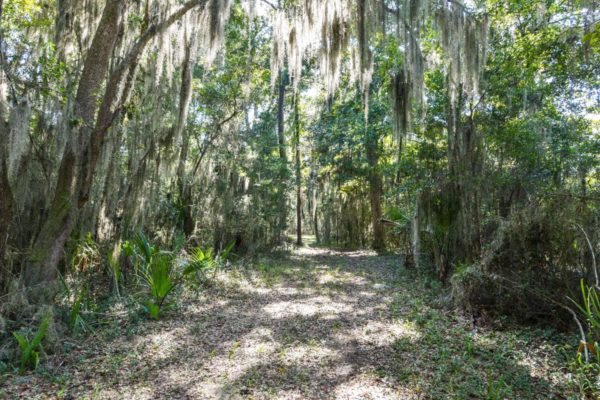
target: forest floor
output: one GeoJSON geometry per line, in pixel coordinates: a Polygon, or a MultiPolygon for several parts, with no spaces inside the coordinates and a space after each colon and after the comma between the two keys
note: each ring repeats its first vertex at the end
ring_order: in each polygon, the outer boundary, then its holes
{"type": "MultiPolygon", "coordinates": [[[[342,251],[305,246],[281,257],[265,257],[245,266],[236,266],[218,274],[213,285],[197,294],[183,294],[177,308],[167,313],[160,321],[132,320],[130,316],[114,311],[114,321],[85,339],[73,340],[69,354],[48,360],[38,372],[23,376],[10,375],[0,387],[0,398],[190,399],[271,398],[300,399],[533,399],[568,398],[571,391],[567,372],[560,367],[564,360],[554,331],[504,327],[500,324],[484,327],[474,325],[470,319],[447,306],[443,291],[436,282],[403,267],[398,256],[379,256],[367,251],[342,251]]],[[[570,352],[575,344],[567,343],[570,352]]]]}

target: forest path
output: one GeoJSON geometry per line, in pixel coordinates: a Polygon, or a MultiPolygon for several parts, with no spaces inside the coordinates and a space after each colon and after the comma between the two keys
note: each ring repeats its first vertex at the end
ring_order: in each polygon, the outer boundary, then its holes
{"type": "Polygon", "coordinates": [[[237,269],[219,276],[216,285],[197,303],[191,303],[179,320],[159,323],[167,326],[135,345],[139,352],[152,354],[155,361],[144,364],[153,365],[150,380],[145,379],[134,387],[122,387],[115,395],[144,398],[165,397],[221,399],[242,398],[398,398],[398,390],[377,376],[377,371],[388,365],[393,354],[388,347],[399,337],[412,337],[416,332],[409,326],[394,320],[389,306],[393,299],[392,284],[399,261],[398,257],[377,257],[374,253],[365,251],[343,252],[317,248],[304,247],[296,250],[289,257],[263,260],[244,269],[237,269]]]}
{"type": "Polygon", "coordinates": [[[554,352],[538,333],[481,331],[455,312],[435,304],[441,297],[436,283],[402,267],[399,256],[380,256],[368,251],[338,251],[304,246],[283,257],[265,258],[219,273],[213,286],[197,294],[187,293],[180,300],[179,309],[168,312],[160,321],[134,320],[126,316],[74,349],[66,360],[61,361],[51,377],[35,374],[19,385],[26,398],[45,397],[124,399],[357,399],[486,398],[491,390],[501,398],[552,398],[566,381],[551,356],[554,352]]]}

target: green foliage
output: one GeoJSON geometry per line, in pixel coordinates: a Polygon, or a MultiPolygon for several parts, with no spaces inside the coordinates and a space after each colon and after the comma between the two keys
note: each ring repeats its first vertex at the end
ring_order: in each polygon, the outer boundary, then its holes
{"type": "Polygon", "coordinates": [[[10,27],[13,26],[20,29],[38,27],[49,27],[53,22],[52,17],[43,11],[48,9],[48,0],[6,0],[3,5],[3,12],[2,25],[10,27]]]}
{"type": "Polygon", "coordinates": [[[148,239],[143,232],[138,232],[134,238],[133,242],[135,246],[135,250],[138,250],[134,253],[139,257],[141,257],[143,262],[146,264],[150,264],[154,255],[158,252],[158,249],[150,243],[148,239]]]}
{"type": "Polygon", "coordinates": [[[586,285],[582,278],[580,284],[581,295],[582,299],[581,303],[571,299],[584,318],[584,323],[580,328],[586,329],[586,342],[581,341],[579,347],[576,357],[569,365],[575,376],[575,381],[582,396],[593,395],[598,395],[600,392],[599,380],[600,376],[600,354],[598,340],[600,337],[600,297],[598,293],[600,288],[586,285]]]}
{"type": "Polygon", "coordinates": [[[578,353],[574,359],[569,353],[570,362],[567,364],[569,371],[572,371],[574,383],[578,392],[582,398],[597,398],[600,388],[598,384],[598,378],[600,375],[600,363],[596,362],[586,362],[582,354],[578,353]]]}
{"type": "Polygon", "coordinates": [[[13,335],[17,341],[20,349],[19,369],[22,373],[27,369],[37,369],[39,362],[39,354],[42,348],[42,342],[47,332],[51,322],[51,315],[48,314],[43,317],[37,330],[34,336],[31,340],[27,337],[26,333],[13,332],[13,335]]]}
{"type": "Polygon", "coordinates": [[[76,334],[82,332],[87,332],[91,330],[91,327],[84,317],[83,312],[85,310],[92,310],[98,307],[94,302],[94,300],[89,298],[88,291],[87,289],[82,289],[76,295],[69,312],[68,326],[72,333],[76,334]]]}
{"type": "Polygon", "coordinates": [[[599,289],[594,286],[586,286],[582,278],[580,284],[583,305],[573,301],[578,308],[582,313],[587,323],[592,334],[596,335],[600,334],[600,298],[598,294],[599,289]]]}
{"type": "Polygon", "coordinates": [[[158,249],[152,245],[146,236],[143,232],[138,232],[133,239],[125,241],[121,246],[121,249],[125,257],[129,258],[133,266],[135,276],[139,284],[144,273],[150,264],[154,255],[158,252],[158,249]]]}
{"type": "Polygon", "coordinates": [[[488,378],[487,387],[486,400],[501,400],[506,398],[503,392],[503,388],[505,385],[502,378],[496,382],[491,373],[488,378]]]}
{"type": "Polygon", "coordinates": [[[174,258],[170,253],[158,252],[151,257],[148,263],[144,265],[141,271],[142,276],[149,293],[149,298],[144,302],[143,306],[152,319],[158,319],[164,307],[169,305],[167,298],[170,294],[179,284],[179,278],[174,267],[174,258]]]}
{"type": "MultiPolygon", "coordinates": [[[[138,232],[131,241],[125,241],[121,247],[123,254],[132,261],[137,282],[144,287],[144,295],[145,299],[142,302],[142,307],[152,319],[159,319],[164,308],[171,304],[167,299],[180,283],[180,278],[176,266],[176,259],[172,252],[160,251],[159,248],[152,244],[143,232],[138,232]]],[[[109,266],[112,272],[114,285],[118,290],[118,283],[122,274],[119,264],[109,256],[109,266]]]]}
{"type": "Polygon", "coordinates": [[[223,266],[228,258],[236,242],[231,242],[226,248],[214,257],[212,249],[203,250],[201,247],[197,247],[192,253],[190,258],[184,263],[183,276],[187,278],[193,284],[203,284],[207,282],[210,274],[212,273],[213,279],[219,267],[223,266]],[[193,281],[190,280],[191,277],[195,277],[193,281]]]}
{"type": "Polygon", "coordinates": [[[98,244],[94,241],[90,232],[88,232],[83,240],[80,240],[75,247],[72,258],[72,266],[75,271],[84,272],[92,271],[98,267],[101,262],[101,258],[98,244]]]}

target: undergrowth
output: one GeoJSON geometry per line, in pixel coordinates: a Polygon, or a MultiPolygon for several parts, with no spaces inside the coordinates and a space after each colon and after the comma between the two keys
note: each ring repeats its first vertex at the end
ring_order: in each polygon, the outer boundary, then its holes
{"type": "Polygon", "coordinates": [[[175,310],[181,287],[186,286],[198,292],[211,283],[219,269],[227,265],[233,244],[215,254],[211,249],[204,250],[200,247],[192,247],[188,255],[182,243],[174,240],[171,245],[154,245],[142,231],[112,250],[107,250],[93,240],[90,234],[73,246],[73,252],[70,258],[73,273],[67,276],[60,276],[60,286],[53,309],[55,313],[45,315],[37,323],[30,318],[23,318],[24,312],[33,312],[34,308],[22,299],[21,289],[17,288],[11,299],[0,306],[0,375],[14,371],[37,370],[44,358],[55,351],[68,352],[69,346],[47,336],[49,327],[52,323],[63,331],[70,332],[73,339],[95,334],[100,330],[107,335],[116,324],[125,323],[132,328],[141,321],[144,315],[155,320],[162,318],[167,310],[175,310]],[[12,320],[5,317],[15,315],[12,320]]]}

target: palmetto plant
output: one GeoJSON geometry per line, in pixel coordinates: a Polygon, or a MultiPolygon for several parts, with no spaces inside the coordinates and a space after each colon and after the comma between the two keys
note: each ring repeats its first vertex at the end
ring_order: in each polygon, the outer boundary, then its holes
{"type": "Polygon", "coordinates": [[[190,260],[185,265],[183,274],[186,276],[195,276],[196,282],[203,283],[208,279],[208,273],[213,273],[213,279],[219,267],[225,263],[234,245],[233,241],[222,251],[216,256],[213,255],[212,249],[203,250],[201,247],[197,247],[192,253],[190,260]]]}
{"type": "Polygon", "coordinates": [[[51,317],[48,313],[41,321],[37,331],[31,341],[24,333],[12,332],[19,345],[21,353],[19,363],[19,370],[22,372],[28,368],[35,369],[39,366],[39,352],[42,347],[42,342],[47,332],[51,322],[51,317]]]}
{"type": "MultiPolygon", "coordinates": [[[[146,236],[141,231],[130,241],[124,243],[122,248],[126,256],[130,257],[133,263],[135,274],[139,284],[144,286],[147,297],[142,303],[143,308],[146,310],[151,318],[156,319],[160,318],[161,312],[168,303],[167,298],[180,282],[180,278],[175,267],[175,257],[171,252],[159,251],[157,247],[153,246],[146,236]]],[[[115,276],[115,285],[119,281],[115,276]]]]}
{"type": "Polygon", "coordinates": [[[160,252],[152,256],[149,263],[145,267],[142,272],[143,279],[149,290],[150,298],[145,302],[144,306],[151,317],[157,320],[164,306],[168,304],[166,300],[170,293],[177,287],[180,282],[179,276],[176,272],[174,265],[175,265],[173,256],[170,253],[160,252]]]}
{"type": "Polygon", "coordinates": [[[158,251],[158,249],[150,243],[150,242],[143,232],[139,232],[134,238],[134,242],[136,250],[136,254],[147,264],[150,264],[152,258],[158,251]]]}
{"type": "Polygon", "coordinates": [[[211,249],[204,251],[199,247],[194,250],[189,260],[182,262],[178,261],[174,253],[160,250],[151,244],[147,237],[142,233],[138,233],[131,242],[126,242],[123,246],[124,253],[132,259],[138,282],[147,288],[148,298],[143,302],[143,306],[151,318],[158,319],[163,309],[170,304],[168,300],[169,295],[182,283],[185,278],[194,277],[192,281],[196,284],[205,282],[210,272],[215,273],[219,266],[224,264],[233,247],[233,243],[229,245],[215,257],[211,249]]]}
{"type": "Polygon", "coordinates": [[[575,303],[583,314],[589,324],[592,331],[600,332],[600,300],[597,287],[591,286],[586,286],[583,280],[581,280],[581,291],[583,300],[583,304],[575,303]]]}
{"type": "Polygon", "coordinates": [[[211,250],[204,251],[199,247],[192,252],[190,260],[185,264],[184,271],[184,276],[191,276],[195,277],[196,283],[203,283],[207,278],[207,274],[211,271],[216,271],[216,264],[211,250]]]}

